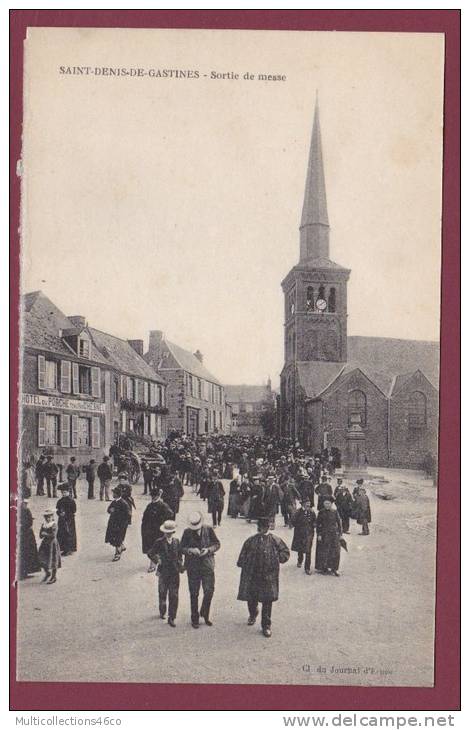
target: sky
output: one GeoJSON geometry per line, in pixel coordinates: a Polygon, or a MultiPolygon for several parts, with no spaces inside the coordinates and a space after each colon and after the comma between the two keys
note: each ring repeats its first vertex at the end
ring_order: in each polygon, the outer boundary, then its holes
{"type": "Polygon", "coordinates": [[[26,43],[22,205],[22,291],[42,290],[66,315],[84,315],[92,326],[124,338],[148,340],[148,330],[157,329],[182,347],[203,352],[205,365],[223,382],[261,384],[270,376],[276,387],[283,362],[283,300],[280,282],[299,258],[299,228],[316,91],[319,99],[330,231],[330,258],[352,270],[348,287],[348,334],[428,340],[439,339],[443,35],[431,34],[91,29],[34,29],[30,29],[26,43]],[[144,69],[145,77],[61,73],[60,67],[144,69]],[[198,71],[199,78],[164,78],[155,74],[159,68],[198,71]],[[260,73],[284,75],[284,81],[259,81],[260,73]],[[211,73],[239,73],[240,79],[211,79],[211,73]],[[255,79],[242,79],[248,71],[255,79]]]}

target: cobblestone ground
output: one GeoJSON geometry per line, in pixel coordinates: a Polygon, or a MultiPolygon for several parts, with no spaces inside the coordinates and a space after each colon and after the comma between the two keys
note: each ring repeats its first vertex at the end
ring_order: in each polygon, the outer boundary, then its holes
{"type": "MultiPolygon", "coordinates": [[[[18,678],[23,681],[170,682],[396,685],[432,686],[433,678],[436,489],[418,473],[380,470],[389,483],[370,485],[372,521],[370,537],[362,537],[355,522],[348,537],[348,553],[342,551],[341,578],[307,574],[296,568],[296,554],[281,568],[280,599],[273,607],[273,637],[263,638],[259,624],[248,628],[246,604],[236,601],[239,573],[236,562],[243,541],[257,529],[244,520],[225,517],[218,532],[222,547],[216,556],[216,587],[212,611],[213,627],[202,626],[197,632],[190,626],[186,576],[182,577],[176,630],[157,617],[155,575],[147,573],[148,559],[141,553],[140,520],[148,498],[141,495],[141,483],[133,487],[137,508],[126,540],[127,550],[119,563],[110,562],[114,550],[103,542],[107,520],[106,503],[86,500],[86,482],[79,481],[77,524],[79,551],[63,560],[56,585],[41,584],[39,575],[20,583],[18,614],[18,678]]],[[[178,536],[183,532],[189,512],[205,507],[188,487],[178,517],[178,536]]],[[[33,497],[30,504],[38,533],[43,508],[55,504],[44,497],[33,497]]],[[[279,515],[275,532],[290,545],[293,536],[279,515]]]]}

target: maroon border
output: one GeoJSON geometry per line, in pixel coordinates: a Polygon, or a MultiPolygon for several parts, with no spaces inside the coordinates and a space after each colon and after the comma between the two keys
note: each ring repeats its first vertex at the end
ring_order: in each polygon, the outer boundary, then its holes
{"type": "MultiPolygon", "coordinates": [[[[11,379],[10,402],[10,475],[12,486],[16,481],[16,443],[18,431],[17,385],[18,381],[19,227],[20,184],[14,168],[21,154],[23,43],[27,26],[52,26],[185,28],[431,32],[446,33],[445,90],[441,349],[439,477],[443,477],[438,499],[438,549],[437,568],[435,682],[434,688],[361,688],[355,687],[211,685],[209,691],[203,692],[204,685],[144,684],[27,683],[15,680],[16,589],[12,588],[10,595],[10,685],[12,710],[281,710],[285,711],[338,710],[458,710],[460,706],[460,541],[458,528],[460,516],[460,323],[460,231],[460,10],[74,10],[15,10],[10,12],[10,175],[11,192],[10,199],[10,335],[11,379]]],[[[11,585],[14,578],[15,520],[12,512],[10,537],[11,555],[11,585]]]]}

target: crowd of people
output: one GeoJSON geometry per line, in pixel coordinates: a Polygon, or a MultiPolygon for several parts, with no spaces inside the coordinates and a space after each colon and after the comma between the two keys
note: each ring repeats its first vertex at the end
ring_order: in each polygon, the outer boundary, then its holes
{"type": "MultiPolygon", "coordinates": [[[[352,519],[361,525],[361,535],[368,535],[371,516],[369,499],[362,479],[358,479],[352,492],[335,471],[341,466],[341,455],[336,448],[306,456],[298,443],[252,436],[221,435],[193,438],[174,432],[163,443],[153,443],[148,456],[141,461],[144,495],[151,497],[141,519],[142,552],[148,559],[148,572],[156,572],[158,579],[158,611],[162,619],[168,615],[168,625],[175,627],[181,573],[187,573],[192,626],[198,629],[200,617],[211,627],[210,611],[215,582],[215,554],[221,545],[216,531],[226,517],[232,520],[243,519],[258,524],[258,532],[243,543],[237,564],[241,571],[238,599],[248,603],[248,625],[254,625],[260,604],[263,635],[270,636],[272,603],[278,599],[280,565],[289,559],[291,549],[297,556],[297,566],[312,575],[312,550],[316,533],[314,569],[321,575],[339,576],[341,549],[347,549],[345,535],[349,534],[352,519]],[[185,490],[193,498],[200,497],[201,509],[191,513],[181,539],[175,537],[177,517],[185,490]],[[285,528],[293,532],[290,550],[285,540],[272,533],[278,512],[282,515],[285,528]],[[204,523],[204,504],[213,526],[204,523]],[[202,588],[203,599],[199,607],[199,595],[202,588]]],[[[100,483],[99,500],[109,502],[105,542],[114,548],[113,562],[120,561],[126,549],[125,538],[136,508],[128,473],[120,470],[114,488],[112,455],[105,455],[98,466],[93,459],[80,468],[73,456],[66,468],[66,481],[57,484],[58,469],[51,455],[42,455],[36,465],[35,494],[53,498],[62,493],[55,510],[46,509],[39,532],[40,545],[38,550],[29,503],[35,485],[21,495],[19,511],[19,545],[18,576],[22,580],[43,569],[45,584],[55,583],[63,558],[78,550],[75,522],[78,477],[83,473],[88,483],[87,499],[95,499],[94,484],[97,477],[100,483]]]]}

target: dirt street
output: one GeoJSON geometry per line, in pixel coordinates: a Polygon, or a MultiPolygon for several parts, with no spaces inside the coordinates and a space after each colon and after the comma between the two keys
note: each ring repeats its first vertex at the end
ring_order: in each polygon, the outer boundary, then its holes
{"type": "MultiPolygon", "coordinates": [[[[39,575],[20,583],[18,615],[18,678],[23,681],[176,682],[432,686],[433,672],[436,489],[417,472],[373,469],[374,474],[383,474],[389,484],[369,486],[372,513],[371,536],[362,537],[355,522],[347,539],[349,552],[342,551],[339,578],[315,574],[308,576],[296,567],[296,554],[281,568],[280,600],[273,605],[273,636],[269,639],[262,637],[259,624],[247,627],[247,605],[236,600],[240,570],[235,565],[243,541],[257,529],[254,524],[225,516],[218,532],[222,547],[216,555],[216,585],[212,611],[213,627],[202,626],[196,631],[190,626],[187,578],[182,576],[177,626],[174,630],[157,616],[155,575],[147,573],[148,559],[141,553],[140,520],[148,498],[141,495],[142,484],[133,487],[137,507],[126,541],[127,549],[120,562],[112,563],[113,548],[103,542],[107,522],[106,503],[86,500],[86,483],[80,480],[77,521],[79,548],[75,555],[64,558],[56,585],[41,584],[39,575]],[[394,499],[382,499],[376,494],[385,492],[394,499]]],[[[180,537],[190,512],[201,508],[209,522],[205,505],[187,488],[177,521],[180,537]]],[[[55,502],[44,497],[33,497],[30,502],[38,534],[43,510],[55,502]]],[[[291,547],[292,531],[284,526],[279,514],[275,532],[291,547]]]]}

